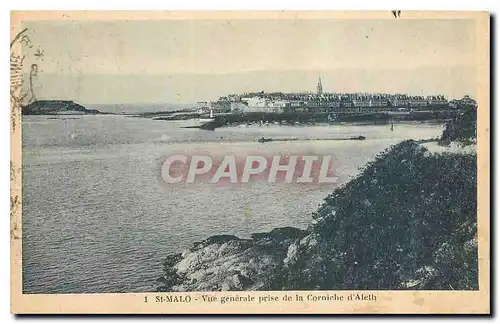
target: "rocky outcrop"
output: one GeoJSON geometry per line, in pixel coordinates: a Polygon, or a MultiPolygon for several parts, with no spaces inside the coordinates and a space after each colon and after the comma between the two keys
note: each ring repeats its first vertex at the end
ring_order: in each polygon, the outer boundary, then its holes
{"type": "Polygon", "coordinates": [[[184,253],[168,257],[165,263],[165,275],[160,279],[163,291],[232,290],[274,290],[397,289],[449,289],[462,290],[478,288],[476,197],[476,154],[432,153],[414,141],[405,141],[380,154],[362,170],[358,176],[329,195],[313,217],[312,223],[307,232],[290,228],[273,230],[269,233],[255,234],[250,241],[231,236],[215,236],[195,245],[184,253]]]}
{"type": "Polygon", "coordinates": [[[230,235],[221,235],[213,236],[201,242],[195,243],[192,248],[187,250],[182,253],[169,256],[164,262],[164,275],[158,279],[160,286],[157,291],[216,291],[239,290],[266,290],[276,280],[275,276],[283,266],[283,261],[291,243],[305,236],[308,232],[290,227],[275,229],[268,233],[261,233],[253,234],[251,239],[243,239],[230,235]]]}
{"type": "Polygon", "coordinates": [[[87,109],[83,106],[72,101],[64,100],[37,100],[23,107],[22,110],[23,115],[48,115],[61,114],[71,112],[83,114],[100,114],[101,112],[97,110],[91,110],[87,109]]]}
{"type": "Polygon", "coordinates": [[[476,154],[431,154],[411,140],[399,144],[380,155],[364,169],[360,175],[328,196],[316,214],[308,236],[290,246],[285,265],[283,282],[288,289],[477,289],[476,182],[476,154]]]}

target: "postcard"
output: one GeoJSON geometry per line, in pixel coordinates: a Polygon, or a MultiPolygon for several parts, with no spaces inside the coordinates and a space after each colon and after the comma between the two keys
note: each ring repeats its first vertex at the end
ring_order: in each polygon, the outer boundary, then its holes
{"type": "Polygon", "coordinates": [[[11,313],[20,314],[490,314],[490,15],[483,11],[381,11],[16,11],[11,13],[10,73],[11,125],[11,313]]]}

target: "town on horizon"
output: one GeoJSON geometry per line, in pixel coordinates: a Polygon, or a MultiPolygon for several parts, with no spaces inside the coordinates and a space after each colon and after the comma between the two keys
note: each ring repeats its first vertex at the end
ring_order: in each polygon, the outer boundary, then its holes
{"type": "Polygon", "coordinates": [[[355,113],[378,112],[394,110],[399,111],[412,111],[457,109],[461,102],[476,102],[471,96],[465,94],[463,98],[449,100],[445,95],[441,94],[413,95],[405,93],[381,93],[359,92],[350,93],[342,92],[323,92],[323,79],[319,75],[315,93],[311,91],[293,93],[277,92],[247,92],[239,94],[230,94],[220,97],[214,101],[198,101],[198,110],[201,114],[206,113],[247,113],[258,112],[281,113],[308,112],[335,113],[355,113]]]}

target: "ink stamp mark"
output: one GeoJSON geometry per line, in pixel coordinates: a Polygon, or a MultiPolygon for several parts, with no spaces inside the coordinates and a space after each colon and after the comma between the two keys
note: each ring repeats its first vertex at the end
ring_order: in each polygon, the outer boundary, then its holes
{"type": "MultiPolygon", "coordinates": [[[[43,49],[36,45],[33,41],[29,30],[25,28],[15,36],[10,45],[10,67],[11,75],[10,88],[11,98],[13,105],[13,109],[18,109],[23,106],[36,101],[35,88],[34,86],[39,72],[39,62],[42,62],[45,54],[43,49]]],[[[13,125],[15,123],[13,119],[13,125]]]]}
{"type": "MultiPolygon", "coordinates": [[[[19,120],[22,113],[22,107],[36,101],[35,89],[34,85],[37,78],[39,69],[38,62],[43,61],[44,51],[32,41],[33,37],[28,28],[23,28],[12,40],[10,44],[10,70],[11,76],[10,85],[11,107],[11,116],[12,132],[14,135],[19,120]]],[[[11,239],[18,240],[21,236],[18,216],[21,205],[21,199],[19,193],[14,189],[20,170],[15,160],[11,162],[11,216],[11,239]]]]}

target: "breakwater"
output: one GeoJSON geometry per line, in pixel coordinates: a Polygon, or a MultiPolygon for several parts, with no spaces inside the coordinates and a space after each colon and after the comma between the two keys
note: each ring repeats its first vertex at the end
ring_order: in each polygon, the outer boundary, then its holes
{"type": "Polygon", "coordinates": [[[261,143],[262,143],[274,141],[282,142],[299,141],[309,141],[328,140],[332,141],[353,140],[364,140],[367,138],[364,136],[359,135],[361,136],[356,136],[340,138],[288,138],[275,138],[277,139],[263,137],[257,141],[261,143]]]}
{"type": "MultiPolygon", "coordinates": [[[[333,124],[347,122],[351,122],[377,124],[388,124],[392,122],[403,121],[419,121],[448,120],[458,116],[457,110],[448,110],[446,111],[429,111],[407,112],[390,112],[368,113],[346,113],[334,114],[309,112],[291,113],[277,113],[259,112],[232,114],[217,115],[210,121],[198,126],[192,126],[192,128],[198,128],[206,130],[213,130],[217,128],[236,126],[244,124],[264,123],[271,123],[283,125],[312,125],[318,123],[328,123],[333,124]]],[[[171,120],[174,118],[161,118],[164,120],[171,120]]]]}

